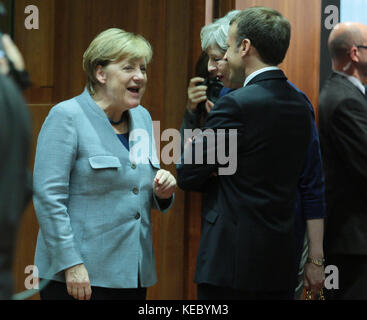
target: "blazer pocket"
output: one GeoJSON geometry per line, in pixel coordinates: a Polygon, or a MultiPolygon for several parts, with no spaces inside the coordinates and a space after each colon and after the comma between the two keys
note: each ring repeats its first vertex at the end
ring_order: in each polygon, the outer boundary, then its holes
{"type": "Polygon", "coordinates": [[[121,167],[121,165],[120,161],[117,157],[111,156],[94,156],[88,158],[90,164],[93,169],[103,169],[114,168],[116,169],[121,167]]]}
{"type": "Polygon", "coordinates": [[[206,212],[204,216],[204,219],[210,223],[213,224],[215,224],[216,220],[217,220],[218,216],[219,215],[217,211],[211,210],[207,212],[206,212]]]}

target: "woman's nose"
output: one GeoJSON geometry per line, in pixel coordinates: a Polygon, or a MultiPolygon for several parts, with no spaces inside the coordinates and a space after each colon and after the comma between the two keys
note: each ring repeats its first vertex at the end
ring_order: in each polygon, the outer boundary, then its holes
{"type": "Polygon", "coordinates": [[[208,65],[208,72],[211,73],[215,71],[217,71],[217,66],[209,62],[208,65]]]}
{"type": "Polygon", "coordinates": [[[145,76],[142,70],[138,69],[137,69],[134,74],[134,80],[135,80],[139,81],[144,80],[145,76]]]}

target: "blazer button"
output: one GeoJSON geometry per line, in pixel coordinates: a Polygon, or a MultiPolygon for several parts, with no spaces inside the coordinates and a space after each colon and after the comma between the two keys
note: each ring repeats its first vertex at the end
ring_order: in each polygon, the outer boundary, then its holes
{"type": "Polygon", "coordinates": [[[135,195],[139,194],[139,192],[138,188],[135,188],[134,187],[133,192],[135,195]]]}
{"type": "Polygon", "coordinates": [[[140,219],[141,216],[140,213],[137,213],[135,217],[136,220],[140,219]]]}
{"type": "Polygon", "coordinates": [[[131,167],[134,171],[137,167],[138,166],[134,163],[133,164],[132,162],[131,167]]]}

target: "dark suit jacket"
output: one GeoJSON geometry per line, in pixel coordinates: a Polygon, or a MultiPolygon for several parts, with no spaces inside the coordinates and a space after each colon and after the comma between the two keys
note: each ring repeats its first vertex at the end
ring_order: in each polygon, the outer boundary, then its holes
{"type": "Polygon", "coordinates": [[[30,198],[31,194],[31,186],[29,174],[27,170],[31,134],[29,113],[21,93],[16,87],[12,81],[0,75],[0,180],[0,299],[10,299],[12,292],[12,287],[11,274],[16,237],[16,232],[21,215],[26,203],[30,198]]]}
{"type": "MultiPolygon", "coordinates": [[[[206,190],[206,205],[203,211],[202,233],[198,255],[195,282],[204,283],[250,291],[275,291],[292,289],[296,267],[294,260],[295,249],[294,214],[297,186],[306,156],[306,151],[309,144],[311,115],[304,98],[288,82],[282,71],[277,70],[263,73],[255,77],[247,86],[226,95],[219,100],[209,114],[203,129],[237,129],[237,171],[232,175],[221,175],[213,177],[220,167],[218,159],[215,164],[181,164],[177,165],[178,185],[185,190],[206,190]]],[[[197,137],[192,145],[200,143],[201,139],[197,137]]],[[[212,152],[209,147],[207,153],[212,152]]]]}
{"type": "Polygon", "coordinates": [[[325,254],[346,254],[367,255],[367,101],[362,92],[345,77],[337,73],[333,72],[325,84],[320,95],[319,118],[320,139],[321,143],[325,175],[326,191],[327,215],[325,233],[325,254]]]}

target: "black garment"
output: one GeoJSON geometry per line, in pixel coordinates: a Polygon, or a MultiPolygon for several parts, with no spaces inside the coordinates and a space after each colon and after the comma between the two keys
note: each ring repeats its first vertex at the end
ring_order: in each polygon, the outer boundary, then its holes
{"type": "Polygon", "coordinates": [[[8,76],[13,79],[14,83],[17,84],[20,89],[24,91],[30,87],[31,83],[29,74],[27,70],[24,70],[20,71],[16,69],[15,69],[14,65],[10,59],[8,59],[10,70],[9,74],[8,76]]]}
{"type": "Polygon", "coordinates": [[[328,255],[326,262],[327,265],[333,265],[338,267],[338,288],[328,290],[324,290],[326,300],[367,300],[367,256],[349,255],[328,255]]]}
{"type": "Polygon", "coordinates": [[[198,284],[198,300],[293,300],[294,292],[252,292],[242,291],[230,288],[214,286],[209,284],[198,284]]]}
{"type": "MultiPolygon", "coordinates": [[[[92,286],[92,291],[91,300],[146,300],[146,295],[147,289],[145,288],[120,289],[108,288],[96,287],[92,286]]],[[[68,294],[67,288],[65,283],[54,281],[50,281],[48,285],[44,289],[40,291],[40,295],[42,300],[77,300],[68,294]]]]}
{"type": "Polygon", "coordinates": [[[28,110],[21,93],[11,80],[0,75],[0,299],[10,299],[12,292],[12,285],[11,274],[13,259],[14,248],[16,240],[16,233],[21,214],[31,196],[31,189],[30,176],[27,168],[29,156],[31,131],[30,124],[30,118],[28,110]]]}
{"type": "MultiPolygon", "coordinates": [[[[306,152],[310,142],[311,113],[303,96],[290,85],[282,71],[276,70],[259,74],[245,87],[234,91],[222,97],[208,115],[203,129],[227,129],[225,137],[227,150],[230,139],[229,129],[237,129],[237,156],[232,156],[237,162],[237,169],[233,175],[222,175],[214,176],[223,165],[216,159],[215,164],[208,164],[206,155],[212,152],[217,155],[217,148],[206,149],[205,140],[200,136],[194,140],[192,149],[201,144],[204,148],[203,164],[185,164],[177,166],[178,184],[183,190],[206,191],[206,204],[202,214],[202,232],[196,267],[195,281],[199,284],[203,283],[240,290],[271,292],[291,291],[294,287],[294,277],[297,267],[295,263],[295,206],[297,186],[306,158],[306,152]]],[[[220,134],[216,131],[218,139],[220,134]]]]}
{"type": "MultiPolygon", "coordinates": [[[[367,101],[362,92],[341,74],[333,72],[325,84],[320,95],[319,118],[320,139],[325,176],[327,212],[325,227],[325,253],[326,259],[333,255],[346,255],[367,256],[367,101]]],[[[367,287],[362,290],[356,285],[353,296],[366,296],[367,287]]],[[[367,279],[367,268],[359,276],[367,279]]],[[[340,288],[340,297],[342,297],[344,288],[340,288]]],[[[350,274],[352,280],[356,275],[350,274]]],[[[346,266],[350,260],[346,259],[346,266]]],[[[348,295],[353,293],[349,291],[348,295]]]]}

